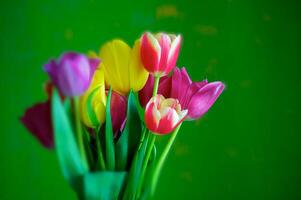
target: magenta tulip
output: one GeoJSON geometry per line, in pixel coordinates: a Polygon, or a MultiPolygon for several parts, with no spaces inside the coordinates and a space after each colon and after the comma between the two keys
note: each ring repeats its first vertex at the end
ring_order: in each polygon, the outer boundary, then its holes
{"type": "Polygon", "coordinates": [[[147,32],[142,35],[141,40],[141,56],[142,62],[147,71],[148,71],[155,76],[163,76],[167,74],[175,67],[179,52],[181,44],[182,39],[180,35],[176,36],[171,34],[161,33],[154,35],[148,32],[147,32]]]}
{"type": "Polygon", "coordinates": [[[152,97],[146,106],[145,115],[145,121],[147,128],[151,131],[156,134],[167,134],[172,132],[185,118],[187,114],[187,110],[181,110],[181,105],[180,105],[178,100],[176,99],[170,98],[166,99],[161,95],[155,95],[157,96],[152,97]]]}
{"type": "Polygon", "coordinates": [[[51,121],[50,105],[50,101],[48,100],[45,102],[36,104],[28,109],[26,111],[24,115],[20,119],[24,126],[39,140],[41,144],[47,148],[52,148],[54,144],[53,139],[53,131],[51,121]]]}
{"type": "MultiPolygon", "coordinates": [[[[214,103],[219,96],[222,92],[225,87],[223,83],[218,81],[210,83],[206,80],[199,82],[192,82],[185,68],[180,69],[176,67],[172,76],[168,77],[161,82],[159,84],[158,94],[162,94],[167,98],[173,98],[178,99],[183,109],[187,109],[188,113],[187,120],[192,120],[197,119],[204,115],[214,103]]],[[[148,94],[153,90],[151,86],[154,78],[150,76],[145,86],[139,93],[140,103],[144,106],[146,101],[152,97],[148,94]]]]}
{"type": "Polygon", "coordinates": [[[95,59],[87,58],[85,55],[72,52],[69,52],[62,55],[58,61],[55,60],[51,60],[44,66],[44,70],[47,72],[55,86],[56,86],[63,95],[71,97],[80,95],[84,93],[88,88],[92,79],[94,73],[96,69],[100,62],[99,59],[95,59]]]}

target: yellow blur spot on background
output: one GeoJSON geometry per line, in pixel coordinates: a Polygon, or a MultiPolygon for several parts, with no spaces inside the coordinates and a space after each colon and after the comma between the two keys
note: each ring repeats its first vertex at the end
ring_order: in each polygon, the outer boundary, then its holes
{"type": "Polygon", "coordinates": [[[156,15],[157,19],[169,17],[178,17],[180,14],[176,6],[174,5],[162,5],[158,7],[157,7],[156,11],[156,15]]]}
{"type": "Polygon", "coordinates": [[[204,25],[199,24],[195,25],[194,30],[199,33],[203,35],[210,36],[216,35],[218,32],[217,28],[213,26],[208,25],[204,25]]]}
{"type": "Polygon", "coordinates": [[[70,29],[66,29],[64,33],[64,35],[67,41],[68,40],[69,41],[73,39],[73,31],[70,29]]]}

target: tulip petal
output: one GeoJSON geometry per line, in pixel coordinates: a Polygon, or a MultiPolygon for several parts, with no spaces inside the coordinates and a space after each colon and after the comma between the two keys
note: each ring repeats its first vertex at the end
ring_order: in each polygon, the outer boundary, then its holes
{"type": "Polygon", "coordinates": [[[90,75],[90,80],[92,80],[94,73],[98,67],[100,63],[100,59],[96,58],[89,58],[90,75]]]}
{"type": "Polygon", "coordinates": [[[154,72],[158,71],[159,64],[160,60],[161,52],[161,48],[157,40],[152,34],[148,33],[144,33],[142,36],[141,41],[141,58],[145,68],[150,72],[154,72]]]}
{"type": "Polygon", "coordinates": [[[178,115],[175,110],[170,108],[166,108],[164,112],[164,114],[161,119],[158,126],[156,133],[159,134],[166,134],[171,132],[175,127],[175,126],[179,120],[178,115]]]}
{"type": "Polygon", "coordinates": [[[129,65],[129,70],[128,68],[129,76],[130,88],[134,90],[135,92],[141,90],[146,83],[146,82],[148,78],[148,71],[144,68],[142,63],[140,54],[141,44],[140,40],[136,40],[136,41],[131,52],[131,57],[129,65]]]}
{"type": "Polygon", "coordinates": [[[56,66],[52,64],[48,65],[46,64],[44,68],[51,78],[54,83],[62,93],[66,96],[79,96],[89,87],[91,74],[90,65],[88,60],[85,55],[72,52],[67,52],[61,56],[60,60],[56,66]],[[52,73],[56,73],[56,76],[52,75],[52,73]],[[52,67],[51,71],[48,67],[52,67]]]}
{"type": "Polygon", "coordinates": [[[159,124],[160,117],[160,113],[157,113],[160,111],[158,111],[154,102],[151,102],[147,104],[145,114],[145,122],[148,129],[155,132],[156,131],[159,124]]]}
{"type": "Polygon", "coordinates": [[[170,77],[166,76],[165,76],[161,78],[160,79],[158,90],[158,94],[160,94],[164,96],[166,98],[170,97],[171,83],[172,79],[170,77]]]}
{"type": "Polygon", "coordinates": [[[94,127],[94,123],[90,119],[88,114],[87,101],[92,92],[97,88],[99,88],[92,100],[92,104],[93,110],[96,116],[100,126],[101,125],[103,124],[105,120],[105,110],[106,100],[105,91],[104,76],[104,72],[102,68],[98,68],[95,72],[89,88],[80,99],[80,105],[81,117],[85,125],[91,128],[94,127]]]}
{"type": "Polygon", "coordinates": [[[201,88],[198,92],[193,95],[189,103],[188,108],[189,111],[188,116],[189,119],[196,119],[204,115],[213,104],[222,92],[225,86],[222,82],[213,82],[208,84],[201,88]]]}
{"type": "Polygon", "coordinates": [[[179,68],[175,68],[174,73],[172,76],[172,80],[171,97],[174,98],[178,99],[183,108],[185,108],[187,107],[183,105],[184,103],[184,99],[187,91],[189,87],[192,82],[187,73],[185,68],[183,68],[180,70],[179,68]]]}
{"type": "Polygon", "coordinates": [[[185,110],[188,106],[190,101],[194,94],[196,94],[201,88],[205,86],[208,82],[209,81],[205,80],[200,82],[195,82],[191,83],[184,96],[182,100],[181,106],[182,105],[185,110]]]}
{"type": "Polygon", "coordinates": [[[176,66],[176,62],[178,58],[179,53],[182,39],[181,35],[178,36],[172,41],[168,56],[167,62],[166,64],[166,68],[165,70],[167,74],[176,66]]]}
{"type": "Polygon", "coordinates": [[[122,126],[125,120],[126,116],[127,105],[127,101],[125,97],[113,91],[112,94],[110,107],[111,109],[111,117],[112,121],[113,131],[115,134],[119,132],[118,131],[122,129],[122,126]]]}
{"type": "Polygon", "coordinates": [[[21,117],[21,121],[24,125],[41,143],[41,144],[47,148],[53,148],[54,143],[53,140],[53,129],[51,123],[51,122],[50,101],[48,99],[48,101],[41,103],[36,104],[28,109],[26,110],[25,115],[21,117]]]}
{"type": "Polygon", "coordinates": [[[158,40],[161,48],[161,54],[160,58],[159,67],[158,69],[159,73],[163,73],[160,75],[164,75],[168,74],[171,69],[170,70],[166,68],[167,66],[167,62],[170,48],[170,44],[171,42],[169,36],[166,34],[160,34],[160,39],[158,40]]]}
{"type": "Polygon", "coordinates": [[[151,99],[152,95],[153,88],[154,82],[154,77],[150,74],[145,85],[139,92],[139,98],[140,104],[144,107],[145,107],[150,99],[151,99]]]}
{"type": "Polygon", "coordinates": [[[105,68],[104,69],[105,75],[105,79],[108,83],[108,84],[112,86],[113,90],[121,93],[124,94],[129,92],[130,85],[128,77],[129,75],[129,69],[128,67],[131,54],[131,49],[126,43],[121,40],[117,39],[107,43],[102,47],[99,55],[102,60],[103,65],[101,67],[105,68]]]}

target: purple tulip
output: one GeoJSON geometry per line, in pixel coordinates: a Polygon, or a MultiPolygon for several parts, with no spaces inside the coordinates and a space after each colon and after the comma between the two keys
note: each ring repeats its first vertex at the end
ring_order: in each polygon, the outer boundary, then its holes
{"type": "MultiPolygon", "coordinates": [[[[205,114],[214,103],[219,96],[222,92],[225,86],[223,83],[218,81],[210,83],[206,80],[199,82],[192,82],[185,68],[179,69],[180,68],[175,68],[173,75],[169,77],[163,77],[163,79],[159,84],[158,94],[162,94],[166,98],[173,98],[178,99],[181,105],[182,109],[187,109],[188,111],[187,120],[194,120],[199,118],[205,114]]],[[[139,98],[141,105],[145,106],[151,97],[153,82],[153,78],[151,74],[145,86],[139,93],[139,98]]]]}
{"type": "Polygon", "coordinates": [[[96,69],[100,62],[99,59],[88,58],[84,55],[73,52],[69,52],[62,55],[58,61],[54,60],[50,60],[46,65],[45,63],[44,69],[48,74],[52,80],[54,84],[64,96],[70,96],[68,97],[78,96],[84,93],[88,88],[92,79],[94,73],[96,69]]]}
{"type": "Polygon", "coordinates": [[[45,102],[36,104],[33,106],[27,109],[24,115],[20,119],[24,126],[39,140],[41,144],[47,148],[53,148],[54,143],[53,138],[53,130],[51,122],[50,101],[48,100],[45,102]]]}

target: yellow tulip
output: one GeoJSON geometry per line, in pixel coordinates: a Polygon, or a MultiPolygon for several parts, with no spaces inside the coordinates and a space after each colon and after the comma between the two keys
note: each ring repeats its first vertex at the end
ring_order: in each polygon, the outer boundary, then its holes
{"type": "Polygon", "coordinates": [[[108,85],[112,86],[113,90],[125,95],[129,93],[130,89],[133,89],[133,91],[138,91],[142,89],[146,82],[149,74],[145,69],[142,63],[140,55],[140,48],[141,44],[139,39],[136,41],[132,50],[126,43],[118,39],[116,39],[103,45],[100,51],[99,56],[102,62],[100,67],[104,69],[105,80],[108,85]]]}
{"type": "Polygon", "coordinates": [[[87,90],[81,98],[80,103],[81,116],[83,123],[87,126],[92,128],[103,124],[105,120],[105,111],[106,99],[105,90],[104,77],[104,73],[103,69],[99,67],[95,72],[91,83],[88,90],[87,90]],[[87,106],[90,95],[94,95],[91,100],[91,104],[92,112],[88,112],[89,106],[87,106]],[[97,91],[94,93],[92,92],[97,91]]]}

